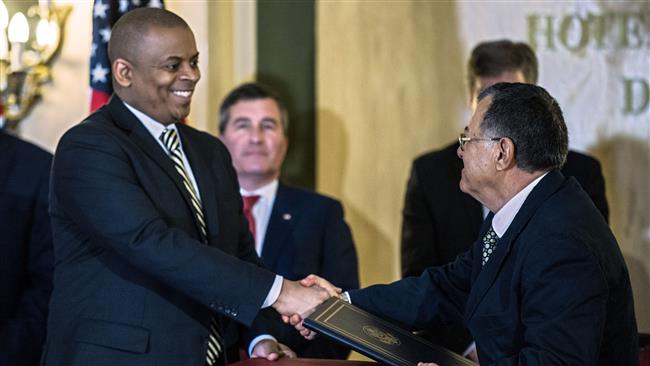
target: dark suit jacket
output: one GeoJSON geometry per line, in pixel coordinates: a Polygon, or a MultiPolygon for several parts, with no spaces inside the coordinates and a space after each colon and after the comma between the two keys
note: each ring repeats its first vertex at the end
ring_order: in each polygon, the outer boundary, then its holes
{"type": "Polygon", "coordinates": [[[50,167],[52,158],[51,154],[33,145],[0,131],[0,250],[1,254],[0,259],[0,365],[31,366],[38,364],[44,341],[48,303],[52,285],[52,269],[53,265],[51,228],[47,210],[47,201],[50,167]]]}
{"type": "MultiPolygon", "coordinates": [[[[566,179],[559,171],[552,171],[534,188],[497,245],[496,249],[486,266],[481,268],[481,241],[475,241],[470,250],[448,265],[428,269],[419,277],[409,277],[389,285],[381,285],[350,292],[352,303],[412,328],[428,328],[436,321],[466,324],[477,343],[481,365],[559,365],[570,364],[593,365],[638,365],[637,331],[635,321],[631,286],[626,266],[616,241],[603,217],[573,178],[566,179]]],[[[481,230],[481,237],[490,226],[493,215],[489,215],[481,230]]]]}
{"type": "MultiPolygon", "coordinates": [[[[401,247],[402,276],[419,276],[426,267],[443,265],[452,261],[460,254],[468,250],[478,235],[483,218],[481,204],[469,195],[461,191],[459,187],[463,165],[462,161],[457,155],[458,143],[454,143],[441,150],[428,153],[416,158],[413,164],[407,188],[403,212],[401,247]]],[[[608,207],[605,195],[605,184],[598,161],[586,155],[570,151],[562,171],[565,176],[574,176],[591,198],[606,219],[608,215],[608,207]]],[[[461,328],[436,326],[434,332],[425,333],[424,337],[435,343],[440,344],[460,353],[464,351],[472,340],[467,331],[461,328]]]]}
{"type": "MultiPolygon", "coordinates": [[[[313,272],[345,290],[359,288],[357,257],[350,229],[344,220],[343,208],[338,201],[317,193],[280,184],[277,192],[264,241],[262,256],[264,264],[272,271],[292,280],[300,280],[313,272]]],[[[302,358],[322,358],[345,359],[349,354],[349,349],[329,341],[323,337],[318,337],[313,341],[306,341],[293,327],[282,324],[281,328],[271,331],[276,338],[291,347],[302,358]]]]}
{"type": "Polygon", "coordinates": [[[110,102],[80,124],[67,131],[59,143],[53,164],[50,203],[56,265],[44,361],[44,365],[204,365],[210,319],[214,313],[220,314],[221,326],[227,341],[232,340],[228,333],[228,319],[247,324],[254,319],[274,280],[274,274],[261,268],[244,215],[236,176],[226,149],[218,139],[181,124],[177,125],[183,148],[192,168],[202,200],[208,235],[208,245],[202,244],[188,194],[170,158],[145,128],[115,95],[110,102]]]}
{"type": "MultiPolygon", "coordinates": [[[[481,204],[469,195],[461,191],[459,187],[463,165],[457,154],[458,143],[454,143],[441,150],[428,153],[416,158],[413,164],[404,202],[401,245],[402,276],[419,276],[426,267],[443,265],[454,260],[456,256],[468,250],[478,235],[483,218],[481,204]]],[[[589,156],[570,150],[562,172],[565,176],[574,176],[587,193],[607,221],[609,213],[605,192],[605,185],[599,162],[589,156]]]]}

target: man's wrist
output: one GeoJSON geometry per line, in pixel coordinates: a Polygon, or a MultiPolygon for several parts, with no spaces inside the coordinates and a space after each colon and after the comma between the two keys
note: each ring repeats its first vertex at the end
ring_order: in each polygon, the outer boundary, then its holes
{"type": "Polygon", "coordinates": [[[262,341],[267,339],[272,340],[277,343],[277,339],[269,334],[261,334],[256,337],[249,343],[248,352],[249,357],[251,357],[254,349],[257,344],[262,341]]]}

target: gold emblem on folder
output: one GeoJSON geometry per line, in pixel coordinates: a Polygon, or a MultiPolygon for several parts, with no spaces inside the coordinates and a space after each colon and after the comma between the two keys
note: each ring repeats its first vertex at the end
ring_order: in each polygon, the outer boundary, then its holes
{"type": "Polygon", "coordinates": [[[368,325],[366,325],[362,328],[365,334],[378,340],[383,343],[390,345],[400,345],[401,341],[393,335],[387,332],[383,331],[376,327],[368,325]]]}

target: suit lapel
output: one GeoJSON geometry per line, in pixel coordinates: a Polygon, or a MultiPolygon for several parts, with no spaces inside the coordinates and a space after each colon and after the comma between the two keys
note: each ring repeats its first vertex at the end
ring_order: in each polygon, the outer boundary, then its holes
{"type": "Polygon", "coordinates": [[[218,210],[217,197],[216,193],[218,189],[210,178],[214,178],[218,182],[218,176],[212,174],[212,170],[208,162],[201,158],[202,154],[201,152],[202,148],[197,142],[190,139],[189,127],[178,123],[177,127],[184,151],[190,165],[197,185],[200,196],[207,227],[208,237],[217,235],[219,230],[218,219],[218,210]]]}
{"type": "MultiPolygon", "coordinates": [[[[515,243],[518,236],[538,209],[549,196],[559,188],[563,181],[563,176],[557,171],[550,171],[538,184],[531,192],[503,236],[498,242],[495,252],[491,255],[488,263],[483,267],[481,267],[481,248],[476,248],[474,258],[474,271],[475,279],[469,297],[466,308],[465,319],[468,320],[472,317],[477,307],[495,281],[510,252],[512,247],[515,243]]],[[[481,230],[480,238],[485,234],[491,225],[493,215],[489,214],[481,230]]]]}
{"type": "MultiPolygon", "coordinates": [[[[137,146],[158,165],[165,174],[173,181],[176,188],[182,196],[189,209],[192,210],[191,199],[187,190],[184,186],[181,176],[176,170],[172,161],[160,145],[142,123],[133,115],[119,98],[114,94],[106,107],[119,127],[129,132],[128,135],[132,142],[137,146]]],[[[191,215],[197,227],[198,232],[198,226],[195,215],[191,215]]]]}
{"type": "MultiPolygon", "coordinates": [[[[479,238],[476,244],[473,267],[473,276],[474,280],[466,308],[466,319],[471,318],[477,306],[482,300],[494,282],[501,269],[503,262],[510,250],[513,238],[516,237],[515,231],[519,232],[518,228],[514,227],[515,222],[513,222],[504,235],[497,243],[497,248],[491,256],[489,261],[484,267],[481,265],[482,259],[482,238],[487,232],[491,225],[493,214],[489,215],[481,229],[479,238]]],[[[518,212],[517,216],[520,216],[518,212]]]]}
{"type": "Polygon", "coordinates": [[[267,268],[274,269],[279,256],[289,241],[287,238],[290,234],[297,218],[297,209],[292,203],[290,189],[282,184],[279,184],[276,196],[269,221],[263,245],[262,258],[264,263],[267,268]]]}

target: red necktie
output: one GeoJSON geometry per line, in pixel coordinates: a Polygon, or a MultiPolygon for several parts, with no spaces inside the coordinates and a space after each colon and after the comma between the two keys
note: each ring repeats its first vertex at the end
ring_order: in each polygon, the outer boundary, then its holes
{"type": "Polygon", "coordinates": [[[248,221],[249,229],[252,234],[255,240],[256,236],[255,219],[252,212],[253,207],[260,197],[259,195],[253,195],[249,196],[242,196],[243,202],[243,210],[244,214],[248,221]]]}

